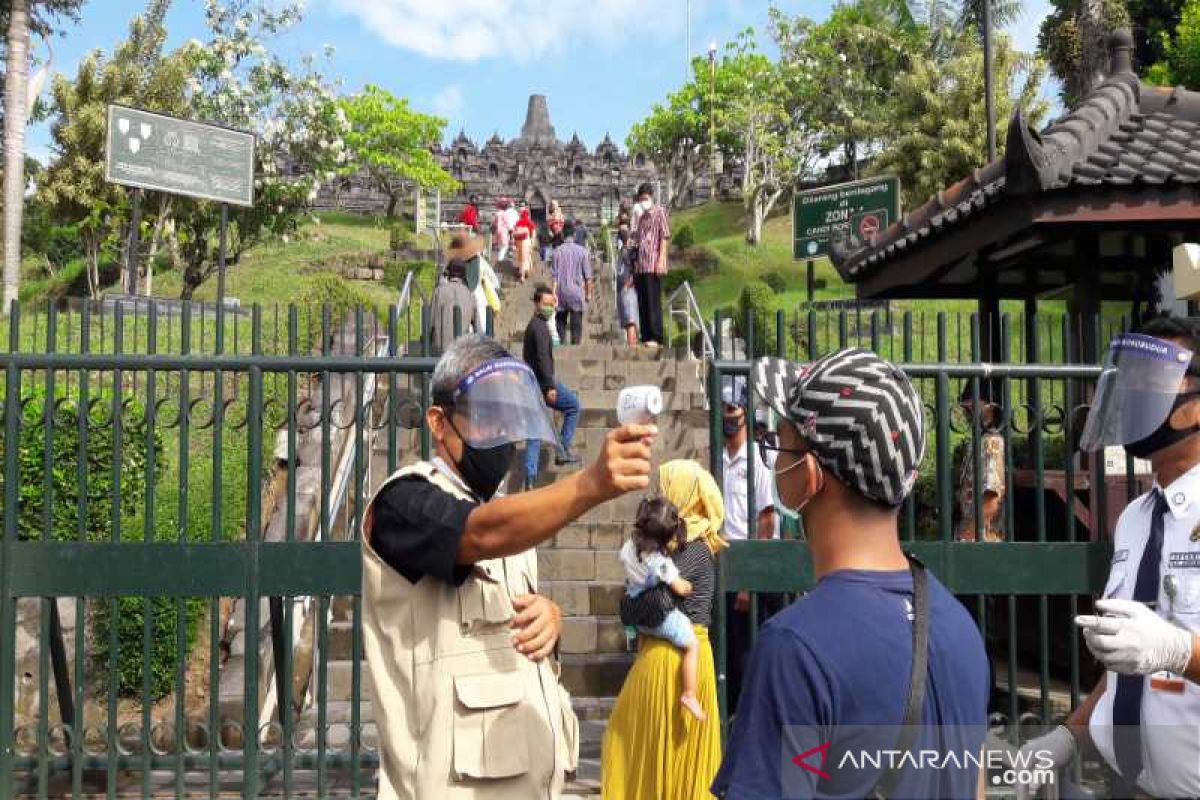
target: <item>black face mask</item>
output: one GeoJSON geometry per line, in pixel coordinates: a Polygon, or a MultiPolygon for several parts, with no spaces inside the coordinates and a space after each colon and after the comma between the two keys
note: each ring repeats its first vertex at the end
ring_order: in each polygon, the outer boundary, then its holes
{"type": "Polygon", "coordinates": [[[447,413],[446,420],[462,441],[463,451],[461,458],[455,465],[464,482],[480,499],[486,502],[491,499],[510,468],[515,452],[515,445],[511,442],[489,448],[475,448],[468,444],[447,413]]]}
{"type": "Polygon", "coordinates": [[[744,424],[744,418],[733,416],[734,417],[726,416],[723,419],[723,432],[725,436],[733,436],[740,430],[744,424]]]}
{"type": "Polygon", "coordinates": [[[1125,450],[1135,458],[1145,459],[1156,453],[1193,435],[1200,432],[1200,426],[1196,425],[1182,429],[1177,429],[1171,426],[1170,419],[1174,412],[1188,402],[1196,398],[1200,392],[1193,391],[1178,394],[1166,418],[1158,428],[1146,437],[1129,444],[1125,445],[1125,450]]]}
{"type": "Polygon", "coordinates": [[[464,481],[478,497],[485,501],[490,500],[508,472],[515,454],[515,444],[510,442],[490,448],[480,449],[472,447],[464,441],[461,461],[456,465],[464,481]]]}

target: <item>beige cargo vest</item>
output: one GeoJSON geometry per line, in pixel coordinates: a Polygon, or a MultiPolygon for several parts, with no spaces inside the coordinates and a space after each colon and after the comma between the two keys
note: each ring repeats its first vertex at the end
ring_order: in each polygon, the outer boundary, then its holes
{"type": "MultiPolygon", "coordinates": [[[[561,795],[565,772],[576,769],[578,724],[567,693],[559,683],[553,658],[536,665],[515,650],[509,625],[515,613],[510,598],[537,590],[536,552],[478,562],[472,575],[458,588],[425,575],[415,585],[386,565],[369,545],[369,536],[363,538],[363,633],[381,755],[379,800],[459,798],[553,798],[561,795]]],[[[395,472],[379,489],[403,477],[418,476],[459,499],[474,500],[458,480],[425,461],[395,472]]]]}

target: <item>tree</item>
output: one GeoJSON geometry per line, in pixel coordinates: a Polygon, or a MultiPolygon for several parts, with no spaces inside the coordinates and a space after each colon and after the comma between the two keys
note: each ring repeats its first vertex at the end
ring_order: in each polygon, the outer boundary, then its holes
{"type": "Polygon", "coordinates": [[[780,51],[780,58],[805,119],[812,121],[822,155],[840,154],[840,160],[850,178],[858,178],[860,164],[875,153],[891,124],[886,112],[895,78],[906,71],[913,55],[927,45],[922,26],[915,24],[909,12],[887,0],[857,0],[836,6],[826,21],[819,23],[802,16],[791,18],[773,7],[770,12],[772,35],[780,51]]]}
{"type": "MultiPolygon", "coordinates": [[[[951,57],[941,61],[927,55],[914,58],[910,70],[897,78],[888,108],[892,131],[884,137],[883,149],[870,168],[873,173],[898,175],[905,195],[905,208],[924,201],[986,161],[986,114],[983,98],[983,55],[972,32],[963,32],[951,41],[951,57]]],[[[1037,126],[1048,110],[1048,104],[1038,96],[1044,73],[1043,64],[1013,49],[1008,37],[1000,34],[996,38],[993,59],[996,111],[998,119],[1009,119],[1019,106],[1030,124],[1037,126]]]]}
{"type": "MultiPolygon", "coordinates": [[[[1079,103],[1108,70],[1105,36],[1113,30],[1128,27],[1144,30],[1149,26],[1157,27],[1160,23],[1144,14],[1148,12],[1157,13],[1161,10],[1150,6],[1178,4],[1178,0],[1149,0],[1137,3],[1137,16],[1131,16],[1132,3],[1127,5],[1126,0],[1052,0],[1053,11],[1043,20],[1039,33],[1038,52],[1062,84],[1060,96],[1064,105],[1071,107],[1079,103]]],[[[1134,65],[1136,71],[1157,60],[1147,43],[1139,46],[1135,37],[1134,65]]]]}
{"type": "MultiPolygon", "coordinates": [[[[305,56],[296,70],[268,50],[264,43],[295,26],[302,18],[301,2],[281,4],[272,0],[234,0],[225,4],[208,0],[206,18],[210,33],[208,42],[194,44],[194,68],[189,80],[189,112],[194,119],[214,120],[257,134],[254,206],[230,210],[229,262],[236,263],[247,248],[269,236],[285,236],[295,230],[323,182],[333,180],[350,157],[343,138],[350,125],[312,55],[305,56]]],[[[220,223],[220,205],[179,197],[174,216],[184,263],[182,297],[187,300],[218,268],[217,240],[220,223]]],[[[326,48],[325,58],[332,57],[332,49],[326,48]]]]}
{"type": "Polygon", "coordinates": [[[442,169],[434,157],[432,149],[440,140],[446,121],[438,117],[423,114],[412,109],[408,101],[374,85],[367,85],[361,94],[339,100],[337,104],[350,123],[344,139],[349,153],[349,171],[360,168],[365,170],[374,184],[389,197],[386,216],[392,219],[407,186],[413,184],[422,189],[438,189],[449,192],[457,188],[458,182],[442,169]]]}
{"type": "MultiPolygon", "coordinates": [[[[667,96],[665,103],[653,105],[650,115],[632,126],[626,141],[629,152],[645,154],[656,166],[660,175],[666,179],[665,202],[675,208],[685,202],[689,192],[693,188],[711,137],[711,113],[719,119],[726,112],[736,76],[732,74],[729,63],[724,57],[715,64],[715,75],[706,58],[695,58],[692,63],[692,78],[683,87],[667,96]]],[[[726,159],[735,157],[741,152],[735,133],[718,124],[716,128],[716,148],[726,159]]]]}
{"type": "Polygon", "coordinates": [[[1161,34],[1162,58],[1149,71],[1148,80],[1159,85],[1181,85],[1195,89],[1200,88],[1200,0],[1187,0],[1183,6],[1179,21],[1173,36],[1164,30],[1161,34]]]}
{"type": "MultiPolygon", "coordinates": [[[[82,58],[73,81],[59,74],[51,87],[51,146],[55,156],[38,185],[38,198],[59,221],[79,222],[90,294],[97,297],[101,288],[100,265],[105,253],[119,252],[120,242],[126,239],[129,205],[126,191],[104,179],[104,154],[108,104],[121,103],[145,107],[176,116],[187,116],[187,80],[200,45],[191,43],[168,55],[163,52],[166,37],[165,18],[171,0],[150,0],[144,13],[131,20],[128,38],[116,46],[110,59],[97,50],[82,58]]],[[[160,231],[171,211],[171,195],[150,192],[145,223],[160,231]]]]}
{"type": "Polygon", "coordinates": [[[6,32],[4,110],[4,229],[3,240],[4,252],[2,301],[5,312],[18,295],[20,276],[20,248],[24,192],[24,153],[25,131],[28,117],[27,88],[31,31],[46,36],[61,17],[75,18],[82,0],[9,0],[0,11],[0,21],[6,32]]]}
{"type": "Polygon", "coordinates": [[[802,179],[810,174],[817,160],[819,136],[809,126],[805,107],[790,90],[797,84],[789,80],[785,70],[755,49],[752,31],[746,30],[731,48],[733,55],[726,59],[726,70],[735,80],[728,107],[721,119],[721,126],[732,131],[740,141],[743,172],[742,196],[748,222],[745,241],[756,246],[761,240],[763,224],[776,203],[802,179]]]}

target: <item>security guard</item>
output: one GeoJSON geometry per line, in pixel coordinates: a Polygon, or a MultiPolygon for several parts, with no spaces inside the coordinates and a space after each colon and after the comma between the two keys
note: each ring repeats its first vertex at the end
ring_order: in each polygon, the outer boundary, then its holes
{"type": "Polygon", "coordinates": [[[577,723],[553,657],[562,619],[558,607],[537,593],[537,559],[533,547],[594,506],[649,484],[650,444],[657,431],[651,426],[627,426],[610,433],[595,464],[538,490],[492,499],[512,463],[516,443],[536,439],[558,443],[532,371],[491,339],[472,334],[453,341],[436,365],[433,377],[433,402],[425,417],[436,446],[437,458],[407,467],[386,480],[368,507],[362,552],[364,645],[381,750],[380,800],[447,798],[554,798],[562,792],[565,772],[574,770],[577,757],[577,723]]]}
{"type": "Polygon", "coordinates": [[[1109,671],[1064,725],[1028,743],[1022,751],[1051,757],[1057,769],[1071,763],[1081,746],[1090,741],[1104,759],[1131,786],[1156,797],[1200,797],[1200,616],[1200,435],[1200,330],[1190,321],[1162,316],[1149,322],[1140,334],[1119,336],[1113,342],[1080,443],[1085,451],[1109,445],[1123,445],[1130,455],[1151,460],[1155,481],[1151,491],[1129,504],[1117,522],[1112,565],[1103,598],[1095,604],[1100,615],[1076,617],[1088,647],[1109,671]]]}

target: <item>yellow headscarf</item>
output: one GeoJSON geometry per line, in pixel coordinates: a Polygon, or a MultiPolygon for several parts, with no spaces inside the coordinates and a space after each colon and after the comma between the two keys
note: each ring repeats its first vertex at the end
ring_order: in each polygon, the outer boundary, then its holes
{"type": "Polygon", "coordinates": [[[687,527],[687,540],[704,539],[712,553],[716,554],[729,545],[720,534],[725,516],[724,505],[720,490],[711,474],[693,460],[679,459],[661,464],[659,471],[659,482],[663,496],[676,506],[687,527]]]}

